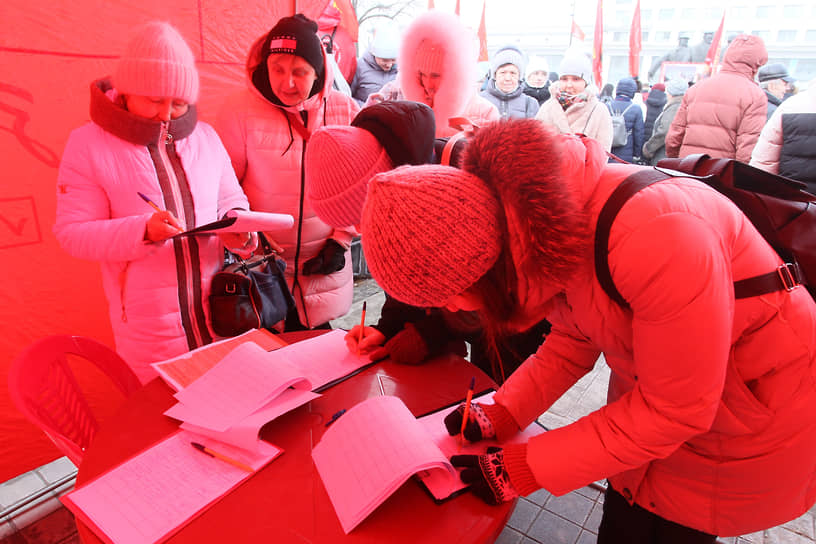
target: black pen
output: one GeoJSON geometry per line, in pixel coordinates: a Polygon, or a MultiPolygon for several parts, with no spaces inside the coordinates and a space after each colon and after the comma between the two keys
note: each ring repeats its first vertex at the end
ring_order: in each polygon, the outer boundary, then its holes
{"type": "Polygon", "coordinates": [[[332,416],[329,421],[325,424],[325,428],[329,426],[333,423],[341,416],[346,412],[346,409],[342,409],[340,410],[334,414],[332,416]]]}

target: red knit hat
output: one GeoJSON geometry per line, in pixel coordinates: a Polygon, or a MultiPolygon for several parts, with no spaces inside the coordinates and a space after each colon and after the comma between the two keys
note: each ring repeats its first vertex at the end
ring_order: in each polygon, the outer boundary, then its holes
{"type": "Polygon", "coordinates": [[[441,44],[425,39],[420,42],[416,50],[414,58],[418,69],[422,72],[428,74],[434,73],[440,75],[443,71],[445,56],[445,52],[441,44]]]}
{"type": "Polygon", "coordinates": [[[159,97],[170,97],[183,100],[191,104],[197,103],[199,91],[199,78],[193,53],[179,32],[168,23],[155,21],[139,26],[134,31],[124,53],[117,64],[112,80],[113,85],[120,94],[159,97]]]}
{"type": "Polygon", "coordinates": [[[473,284],[491,268],[498,258],[502,246],[501,209],[495,194],[485,182],[466,172],[452,167],[431,165],[401,167],[375,176],[370,182],[362,218],[363,243],[367,263],[378,283],[387,293],[408,304],[423,307],[442,307],[473,284]]]}
{"type": "Polygon", "coordinates": [[[314,211],[322,221],[336,228],[340,228],[359,224],[368,183],[375,174],[392,169],[393,165],[385,149],[369,131],[361,128],[349,126],[325,126],[315,131],[311,137],[305,155],[305,173],[306,195],[314,211]]]}

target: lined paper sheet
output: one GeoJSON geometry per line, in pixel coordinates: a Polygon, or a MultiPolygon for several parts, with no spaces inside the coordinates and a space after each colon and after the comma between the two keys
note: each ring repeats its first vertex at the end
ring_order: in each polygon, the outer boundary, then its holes
{"type": "MultiPolygon", "coordinates": [[[[462,454],[483,454],[489,446],[502,446],[497,441],[487,440],[471,443],[465,440],[464,445],[460,444],[459,435],[450,436],[444,424],[444,419],[455,407],[438,411],[418,419],[428,436],[442,451],[448,459],[453,455],[462,454]]],[[[442,500],[467,487],[458,476],[451,478],[449,474],[438,471],[424,471],[416,474],[422,483],[437,500],[442,500]]],[[[526,443],[530,438],[547,431],[543,427],[534,422],[523,431],[508,440],[506,444],[526,443]]],[[[493,404],[493,391],[472,400],[481,404],[493,404]]]]}
{"type": "Polygon", "coordinates": [[[119,544],[147,544],[161,541],[194,518],[209,505],[251,476],[248,472],[197,450],[190,445],[195,441],[243,462],[258,470],[279,455],[283,451],[268,443],[263,454],[253,455],[184,431],[180,431],[61,498],[64,504],[107,542],[119,544]]]}
{"type": "Polygon", "coordinates": [[[266,442],[259,438],[260,429],[267,423],[287,412],[320,396],[319,394],[309,391],[294,389],[287,389],[272,401],[264,407],[245,418],[235,425],[222,432],[214,431],[185,422],[181,423],[181,428],[231,444],[253,452],[260,452],[266,442]]]}
{"type": "Polygon", "coordinates": [[[371,363],[367,356],[350,352],[347,347],[344,338],[347,332],[343,330],[337,329],[322,335],[288,345],[269,354],[274,358],[286,361],[297,368],[312,384],[314,388],[318,388],[334,380],[345,376],[371,363]]]}
{"type": "Polygon", "coordinates": [[[446,472],[449,478],[457,477],[457,473],[443,453],[429,438],[427,433],[399,398],[391,396],[370,397],[350,409],[329,428],[312,452],[313,459],[346,535],[410,477],[416,472],[425,470],[446,472]]]}
{"type": "Polygon", "coordinates": [[[312,386],[300,370],[283,360],[270,361],[275,352],[268,353],[252,341],[238,346],[205,374],[188,386],[174,395],[183,407],[177,404],[164,413],[168,416],[183,420],[198,426],[222,432],[236,424],[269,402],[290,386],[298,389],[311,390],[312,386]]]}
{"type": "Polygon", "coordinates": [[[254,342],[266,351],[274,350],[287,344],[277,336],[263,329],[253,329],[238,336],[212,343],[168,360],[151,364],[153,367],[165,381],[169,385],[176,391],[179,391],[200,377],[214,366],[225,356],[239,345],[245,342],[254,342]]]}

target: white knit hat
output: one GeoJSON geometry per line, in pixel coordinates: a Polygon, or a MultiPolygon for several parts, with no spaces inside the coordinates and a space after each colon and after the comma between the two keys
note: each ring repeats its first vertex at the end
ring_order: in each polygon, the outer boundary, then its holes
{"type": "Polygon", "coordinates": [[[509,64],[514,65],[518,70],[520,76],[524,74],[525,65],[524,58],[520,50],[514,47],[507,47],[494,54],[491,60],[491,73],[494,77],[500,67],[509,64]]]}
{"type": "Polygon", "coordinates": [[[120,94],[159,97],[170,97],[183,100],[191,104],[197,103],[199,91],[199,77],[193,53],[179,32],[170,23],[155,21],[137,27],[116,67],[112,80],[113,85],[120,94]]]}
{"type": "Polygon", "coordinates": [[[592,65],[588,56],[584,53],[575,49],[569,49],[565,54],[559,66],[558,72],[559,76],[571,75],[584,79],[587,83],[591,83],[592,71],[592,65]]]}
{"type": "Polygon", "coordinates": [[[376,57],[384,59],[395,59],[397,58],[400,41],[399,31],[391,25],[382,25],[376,29],[373,39],[370,46],[370,52],[376,57]]]}
{"type": "Polygon", "coordinates": [[[542,71],[549,74],[549,67],[547,62],[545,58],[536,56],[532,56],[527,64],[527,68],[525,72],[525,78],[529,78],[531,74],[537,71],[542,71]]]}

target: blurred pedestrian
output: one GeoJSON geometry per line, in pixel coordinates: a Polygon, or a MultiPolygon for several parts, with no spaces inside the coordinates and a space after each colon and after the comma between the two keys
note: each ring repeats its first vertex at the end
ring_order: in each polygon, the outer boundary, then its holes
{"type": "Polygon", "coordinates": [[[665,137],[678,110],[683,96],[688,89],[688,85],[686,81],[679,78],[669,80],[665,85],[665,94],[667,98],[664,108],[660,115],[655,119],[653,134],[643,145],[641,157],[652,165],[656,165],[661,159],[665,158],[665,137]]]}
{"type": "Polygon", "coordinates": [[[399,46],[399,35],[396,29],[384,24],[377,28],[369,48],[362,56],[357,59],[357,68],[350,86],[352,95],[359,105],[363,106],[371,93],[379,91],[385,84],[395,79],[398,73],[397,58],[399,46]]]}
{"type": "Polygon", "coordinates": [[[501,118],[505,119],[509,117],[526,118],[534,117],[538,111],[539,105],[536,99],[524,93],[521,82],[521,76],[525,70],[525,65],[523,52],[515,46],[507,46],[496,52],[491,60],[491,77],[487,84],[487,88],[479,94],[498,108],[501,118]]]}

